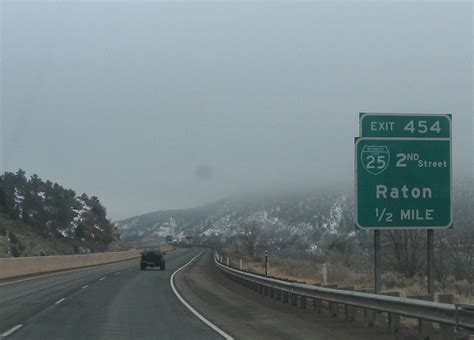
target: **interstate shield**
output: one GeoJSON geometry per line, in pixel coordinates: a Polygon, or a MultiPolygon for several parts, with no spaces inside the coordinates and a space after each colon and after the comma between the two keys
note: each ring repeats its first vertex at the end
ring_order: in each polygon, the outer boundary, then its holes
{"type": "Polygon", "coordinates": [[[365,145],[361,153],[361,158],[362,164],[365,170],[369,173],[373,175],[378,175],[382,173],[388,167],[390,160],[390,151],[386,145],[365,145]]]}

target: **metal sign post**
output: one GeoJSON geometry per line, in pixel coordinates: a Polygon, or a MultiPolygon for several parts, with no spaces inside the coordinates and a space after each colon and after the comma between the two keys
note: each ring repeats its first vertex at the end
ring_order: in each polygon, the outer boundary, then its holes
{"type": "Polygon", "coordinates": [[[434,239],[434,230],[432,229],[428,229],[427,234],[427,265],[428,287],[428,294],[430,295],[434,295],[434,288],[433,267],[433,261],[434,239]]]}
{"type": "Polygon", "coordinates": [[[268,252],[266,249],[265,254],[265,276],[268,276],[268,252]]]}
{"type": "Polygon", "coordinates": [[[380,295],[381,289],[381,255],[380,253],[381,249],[380,230],[375,230],[374,233],[374,263],[375,285],[375,293],[380,295]]]}
{"type": "Polygon", "coordinates": [[[428,229],[427,258],[428,290],[429,294],[434,294],[433,273],[433,230],[452,228],[452,142],[451,114],[397,114],[361,113],[359,117],[360,121],[360,137],[355,139],[355,220],[357,229],[374,230],[375,290],[379,294],[381,285],[380,240],[380,231],[395,229],[428,229]]]}

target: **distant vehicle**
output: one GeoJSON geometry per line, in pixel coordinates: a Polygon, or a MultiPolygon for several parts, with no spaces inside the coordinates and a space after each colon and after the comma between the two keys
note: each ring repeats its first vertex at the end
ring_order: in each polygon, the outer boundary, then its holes
{"type": "Polygon", "coordinates": [[[165,262],[164,256],[166,253],[161,251],[160,249],[148,249],[143,251],[142,251],[141,255],[140,266],[140,270],[145,270],[147,266],[148,267],[160,267],[160,270],[165,270],[166,263],[165,262]]]}
{"type": "Polygon", "coordinates": [[[193,245],[193,237],[191,236],[186,236],[184,239],[184,246],[187,247],[192,247],[193,245]]]}

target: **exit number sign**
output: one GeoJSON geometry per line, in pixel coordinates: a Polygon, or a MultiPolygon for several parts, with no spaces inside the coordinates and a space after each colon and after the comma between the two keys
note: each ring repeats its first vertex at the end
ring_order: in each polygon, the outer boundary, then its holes
{"type": "Polygon", "coordinates": [[[396,114],[364,113],[360,113],[360,137],[396,137],[419,138],[451,138],[451,114],[396,114]]]}
{"type": "Polygon", "coordinates": [[[355,217],[357,229],[433,229],[448,228],[452,226],[452,197],[451,115],[399,114],[384,114],[362,113],[360,117],[360,125],[361,137],[355,139],[355,170],[356,206],[355,217]]]}

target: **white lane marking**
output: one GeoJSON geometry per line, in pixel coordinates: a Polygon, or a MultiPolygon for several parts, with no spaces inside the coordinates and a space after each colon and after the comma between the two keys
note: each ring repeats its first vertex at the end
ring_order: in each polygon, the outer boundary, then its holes
{"type": "Polygon", "coordinates": [[[19,324],[15,326],[6,331],[1,334],[0,333],[0,338],[2,338],[6,337],[10,335],[22,327],[24,326],[21,324],[19,324]]]}
{"type": "Polygon", "coordinates": [[[84,289],[85,289],[89,287],[90,286],[86,285],[81,288],[84,289]]]}
{"type": "Polygon", "coordinates": [[[134,268],[130,268],[129,270],[128,268],[128,271],[132,271],[133,269],[134,268]]]}
{"type": "Polygon", "coordinates": [[[107,277],[103,277],[99,279],[101,281],[105,279],[107,277]]]}
{"type": "Polygon", "coordinates": [[[121,272],[116,272],[115,275],[119,275],[120,273],[121,272]]]}
{"type": "Polygon", "coordinates": [[[66,300],[66,298],[61,298],[61,299],[55,302],[55,304],[59,304],[66,300]]]}
{"type": "Polygon", "coordinates": [[[204,253],[204,249],[203,251],[194,257],[184,265],[176,270],[170,277],[170,281],[171,287],[174,293],[185,307],[190,311],[200,320],[209,327],[220,335],[227,340],[233,340],[233,338],[217,326],[208,320],[188,303],[179,293],[176,288],[174,284],[174,278],[177,273],[189,265],[198,257],[204,253]]]}

